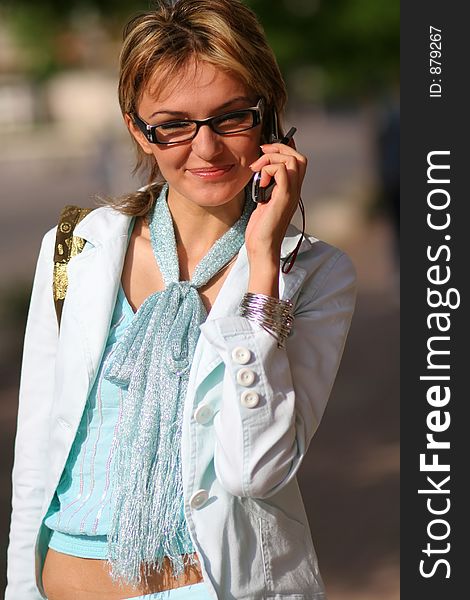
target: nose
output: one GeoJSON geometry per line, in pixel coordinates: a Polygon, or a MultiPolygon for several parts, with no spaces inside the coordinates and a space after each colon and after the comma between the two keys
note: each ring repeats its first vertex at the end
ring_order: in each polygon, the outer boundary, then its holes
{"type": "Polygon", "coordinates": [[[201,126],[192,141],[192,150],[202,159],[209,162],[223,151],[223,146],[224,148],[222,137],[214,131],[206,124],[201,126]]]}

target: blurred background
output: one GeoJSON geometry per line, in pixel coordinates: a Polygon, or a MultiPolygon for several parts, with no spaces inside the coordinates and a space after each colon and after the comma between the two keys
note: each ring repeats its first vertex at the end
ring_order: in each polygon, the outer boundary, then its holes
{"type": "MultiPolygon", "coordinates": [[[[300,482],[329,600],[393,600],[399,598],[399,414],[398,395],[399,293],[398,210],[399,194],[399,2],[384,0],[248,0],[248,4],[257,12],[278,58],[290,92],[287,126],[297,125],[296,145],[310,159],[303,194],[307,215],[307,231],[347,251],[356,265],[359,287],[357,306],[340,370],[325,416],[300,472],[300,482]]],[[[120,194],[137,188],[142,182],[131,176],[134,155],[119,112],[116,89],[122,27],[132,13],[151,7],[151,1],[127,0],[0,0],[0,403],[1,450],[0,485],[0,591],[4,589],[11,492],[10,473],[12,464],[22,340],[34,268],[42,235],[55,224],[63,204],[94,205],[94,196],[120,194]]]]}

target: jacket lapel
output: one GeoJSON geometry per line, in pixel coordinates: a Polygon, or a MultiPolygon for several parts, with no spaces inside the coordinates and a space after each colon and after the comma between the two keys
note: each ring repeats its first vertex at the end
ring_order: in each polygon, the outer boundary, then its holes
{"type": "Polygon", "coordinates": [[[127,245],[131,217],[122,215],[111,209],[106,208],[93,211],[76,227],[75,235],[86,240],[87,244],[80,254],[72,258],[68,266],[68,288],[62,314],[59,349],[61,379],[58,383],[58,399],[67,398],[62,407],[62,413],[70,424],[76,425],[80,420],[85,402],[99,366],[107,338],[121,276],[127,245]]]}

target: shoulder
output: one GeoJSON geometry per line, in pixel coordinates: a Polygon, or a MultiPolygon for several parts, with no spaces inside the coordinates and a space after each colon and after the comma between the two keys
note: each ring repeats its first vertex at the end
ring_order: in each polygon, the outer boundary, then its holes
{"type": "Polygon", "coordinates": [[[57,225],[47,231],[43,236],[41,243],[39,255],[39,261],[43,260],[47,260],[50,262],[52,262],[54,255],[56,235],[57,233],[57,225]]]}
{"type": "MultiPolygon", "coordinates": [[[[111,207],[105,206],[93,208],[75,227],[71,233],[71,236],[83,237],[87,241],[96,242],[99,240],[104,240],[109,237],[115,235],[127,234],[131,217],[126,216],[111,207]]],[[[57,236],[58,223],[47,231],[43,236],[41,242],[38,260],[39,264],[53,265],[57,236]]],[[[59,221],[59,214],[56,220],[59,221]]]]}
{"type": "Polygon", "coordinates": [[[100,206],[90,211],[76,226],[73,233],[74,236],[81,238],[90,243],[94,246],[103,244],[114,238],[128,235],[132,217],[123,213],[116,209],[110,206],[100,206]]]}
{"type": "Polygon", "coordinates": [[[82,209],[89,212],[77,223],[73,232],[75,234],[81,224],[96,221],[102,221],[117,220],[125,218],[124,215],[114,208],[109,206],[99,206],[95,207],[91,206],[64,206],[57,214],[57,223],[52,227],[43,235],[42,242],[43,245],[49,245],[53,244],[57,234],[57,230],[59,222],[62,222],[61,216],[67,208],[73,208],[82,209]]]}
{"type": "MultiPolygon", "coordinates": [[[[357,279],[355,267],[347,254],[342,250],[307,233],[303,240],[293,268],[291,272],[298,274],[302,281],[297,292],[292,299],[294,303],[296,316],[302,314],[310,316],[314,314],[328,314],[336,319],[341,314],[352,315],[355,306],[357,291],[357,279]]],[[[290,227],[287,232],[291,235],[298,231],[298,240],[300,237],[300,230],[290,227]]]]}
{"type": "MultiPolygon", "coordinates": [[[[327,279],[333,277],[351,283],[356,283],[356,271],[353,263],[349,256],[342,250],[310,234],[306,233],[303,240],[297,257],[295,263],[295,268],[306,270],[305,281],[305,285],[316,288],[320,288],[323,282],[327,279]]],[[[288,240],[286,246],[291,251],[294,247],[301,234],[300,230],[291,224],[287,231],[285,241],[288,240]]]]}

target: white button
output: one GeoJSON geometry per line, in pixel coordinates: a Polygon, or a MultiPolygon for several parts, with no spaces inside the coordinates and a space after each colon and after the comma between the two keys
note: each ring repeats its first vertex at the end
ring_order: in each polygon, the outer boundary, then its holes
{"type": "Polygon", "coordinates": [[[249,390],[246,390],[241,394],[240,401],[242,405],[248,408],[253,408],[257,406],[259,402],[259,396],[257,392],[249,390]]]}
{"type": "Polygon", "coordinates": [[[190,499],[190,506],[193,508],[198,509],[202,507],[207,501],[209,496],[208,491],[204,489],[200,489],[193,493],[190,499]]]}
{"type": "Polygon", "coordinates": [[[206,404],[202,404],[194,411],[194,417],[197,423],[201,424],[205,424],[209,422],[212,418],[214,413],[212,408],[206,404]]]}
{"type": "Polygon", "coordinates": [[[236,363],[241,364],[246,364],[250,361],[251,355],[251,354],[250,350],[244,347],[238,346],[240,347],[235,347],[232,351],[232,358],[236,363]]]}
{"type": "Polygon", "coordinates": [[[250,369],[246,368],[242,368],[237,372],[236,377],[237,382],[241,385],[247,387],[253,384],[255,380],[255,373],[250,369]]]}

